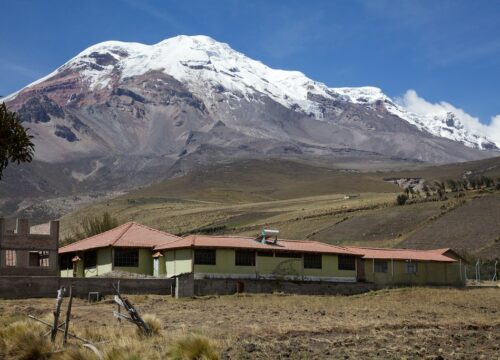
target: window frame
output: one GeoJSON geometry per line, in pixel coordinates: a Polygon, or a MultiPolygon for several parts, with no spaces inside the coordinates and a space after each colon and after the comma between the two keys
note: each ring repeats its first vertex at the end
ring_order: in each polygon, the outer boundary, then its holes
{"type": "Polygon", "coordinates": [[[17,251],[18,250],[12,249],[5,249],[3,250],[4,256],[4,267],[13,268],[11,267],[16,267],[18,266],[17,251]],[[13,264],[10,263],[10,261],[13,261],[13,264]]]}
{"type": "Polygon", "coordinates": [[[379,260],[375,259],[374,262],[374,272],[377,273],[388,273],[389,268],[388,261],[389,260],[379,260]]]}
{"type": "Polygon", "coordinates": [[[194,249],[194,255],[193,264],[196,265],[207,265],[211,266],[216,265],[217,260],[216,259],[216,249],[194,249]]]}
{"type": "Polygon", "coordinates": [[[343,255],[338,255],[338,270],[342,270],[355,271],[356,269],[356,257],[352,255],[347,255],[341,254],[343,255]],[[351,263],[352,260],[352,265],[351,263]]]}
{"type": "Polygon", "coordinates": [[[60,270],[68,270],[73,269],[73,265],[72,258],[74,257],[74,253],[64,253],[60,255],[60,270]]]}
{"type": "Polygon", "coordinates": [[[256,265],[256,252],[252,250],[235,250],[235,266],[240,266],[255,267],[256,265]]]}
{"type": "Polygon", "coordinates": [[[50,266],[50,252],[47,250],[33,250],[28,252],[28,267],[31,268],[49,268],[50,266]],[[31,260],[35,260],[31,256],[35,254],[38,256],[36,260],[37,265],[33,263],[36,262],[31,260]]]}
{"type": "Polygon", "coordinates": [[[407,261],[405,266],[405,270],[406,274],[415,275],[417,274],[418,270],[418,264],[417,262],[407,261]],[[410,268],[414,268],[414,271],[410,271],[410,268]]]}
{"type": "Polygon", "coordinates": [[[113,253],[113,266],[118,267],[128,267],[135,268],[139,267],[139,260],[140,256],[139,252],[140,248],[129,248],[125,247],[121,248],[119,247],[115,247],[113,253]]]}
{"type": "Polygon", "coordinates": [[[97,259],[98,257],[97,250],[93,250],[89,251],[85,251],[83,256],[84,268],[87,269],[93,269],[97,268],[97,259]],[[90,258],[90,264],[91,262],[90,266],[88,263],[90,258]]]}
{"type": "Polygon", "coordinates": [[[304,264],[304,269],[322,269],[322,259],[323,257],[321,253],[305,253],[303,254],[304,264]]]}

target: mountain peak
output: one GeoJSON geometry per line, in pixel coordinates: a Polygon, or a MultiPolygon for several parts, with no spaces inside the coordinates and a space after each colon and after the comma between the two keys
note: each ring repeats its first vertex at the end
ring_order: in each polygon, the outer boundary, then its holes
{"type": "MultiPolygon", "coordinates": [[[[196,96],[210,103],[217,96],[222,95],[229,99],[243,99],[251,103],[262,102],[266,97],[286,108],[301,113],[314,121],[328,121],[325,117],[325,112],[334,110],[339,102],[361,105],[378,111],[383,110],[404,120],[421,130],[437,136],[460,142],[472,148],[485,149],[497,148],[494,144],[483,136],[468,132],[455,114],[416,114],[407,110],[403,104],[396,103],[379,88],[371,86],[333,88],[309,78],[299,71],[273,69],[234,50],[229,45],[204,35],[179,35],[152,45],[147,45],[133,42],[105,41],[89,47],[52,73],[27,87],[28,89],[53,78],[62,77],[62,82],[70,74],[71,81],[77,81],[79,91],[112,90],[115,86],[120,86],[128,79],[159,71],[177,80],[196,96]]],[[[68,101],[79,94],[67,92],[60,98],[68,101]]],[[[3,100],[12,100],[18,94],[14,94],[3,100]]],[[[50,83],[50,89],[55,85],[50,83]]]]}

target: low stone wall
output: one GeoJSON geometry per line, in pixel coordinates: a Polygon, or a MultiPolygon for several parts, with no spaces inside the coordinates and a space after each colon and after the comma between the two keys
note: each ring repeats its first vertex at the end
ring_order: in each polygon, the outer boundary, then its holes
{"type": "Polygon", "coordinates": [[[192,274],[187,274],[175,279],[148,279],[86,278],[32,277],[0,277],[0,298],[20,298],[55,297],[58,288],[62,286],[68,288],[73,284],[73,294],[78,297],[86,298],[89,292],[98,292],[102,295],[111,295],[115,293],[111,285],[120,281],[120,292],[124,294],[148,294],[171,295],[174,288],[176,297],[186,297],[210,295],[230,295],[238,292],[251,293],[269,293],[280,292],[290,294],[319,295],[350,295],[366,292],[375,288],[374,284],[362,283],[302,282],[298,281],[242,279],[193,279],[192,274]]]}
{"type": "Polygon", "coordinates": [[[26,298],[49,297],[56,297],[56,292],[59,286],[59,277],[51,276],[0,276],[0,298],[26,298]]]}
{"type": "Polygon", "coordinates": [[[0,277],[0,298],[24,298],[55,297],[59,287],[64,286],[68,288],[73,283],[73,294],[78,297],[86,298],[89,292],[98,292],[102,295],[106,295],[115,294],[111,284],[116,284],[120,279],[120,291],[124,294],[151,294],[170,295],[172,290],[173,279],[127,279],[105,278],[70,278],[48,277],[28,277],[14,276],[12,277],[0,277]]]}
{"type": "Polygon", "coordinates": [[[92,278],[60,278],[60,285],[68,288],[72,283],[73,287],[73,293],[78,297],[87,297],[89,292],[98,292],[102,295],[111,295],[115,293],[112,284],[116,286],[118,281],[119,281],[120,292],[124,294],[148,294],[171,295],[173,280],[164,278],[160,279],[139,279],[123,278],[119,279],[115,278],[107,278],[96,277],[92,278]]]}
{"type": "Polygon", "coordinates": [[[223,295],[234,294],[238,292],[251,293],[269,293],[280,292],[290,294],[315,295],[352,295],[366,292],[374,289],[374,285],[366,283],[343,283],[321,282],[304,282],[296,281],[243,279],[239,280],[231,279],[194,279],[194,293],[196,296],[211,295],[223,295]]]}

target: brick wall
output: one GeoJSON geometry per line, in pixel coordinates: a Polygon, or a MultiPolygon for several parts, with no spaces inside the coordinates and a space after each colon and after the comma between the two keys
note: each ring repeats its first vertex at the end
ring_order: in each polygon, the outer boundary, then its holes
{"type": "Polygon", "coordinates": [[[58,254],[59,232],[59,221],[50,221],[50,230],[49,234],[31,234],[28,219],[17,219],[16,229],[12,230],[6,229],[5,220],[0,217],[0,276],[58,276],[58,254]],[[39,251],[48,253],[48,259],[35,265],[37,256],[39,251]],[[30,256],[34,256],[34,261],[30,262],[30,256]],[[11,264],[14,258],[15,264],[11,264]],[[45,266],[38,266],[41,264],[45,266]]]}

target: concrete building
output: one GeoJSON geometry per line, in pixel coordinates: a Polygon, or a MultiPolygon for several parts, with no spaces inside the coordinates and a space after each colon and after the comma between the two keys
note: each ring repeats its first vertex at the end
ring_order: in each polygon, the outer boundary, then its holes
{"type": "Polygon", "coordinates": [[[316,241],[278,239],[278,230],[266,230],[258,237],[191,235],[182,238],[130,222],[106,232],[60,248],[61,277],[87,277],[103,275],[112,271],[122,271],[170,278],[185,274],[192,274],[194,279],[261,280],[277,280],[340,283],[370,283],[377,286],[416,285],[443,285],[462,286],[464,282],[462,259],[450,249],[422,250],[370,248],[364,247],[336,246],[316,241]]]}
{"type": "Polygon", "coordinates": [[[357,276],[359,281],[364,281],[383,286],[392,285],[446,285],[461,286],[465,284],[464,268],[463,259],[449,248],[444,249],[424,250],[357,247],[346,247],[350,250],[360,255],[357,266],[358,271],[357,276]]]}
{"type": "Polygon", "coordinates": [[[154,248],[179,239],[178,237],[134,222],[129,222],[113,229],[68,245],[59,249],[60,259],[60,277],[90,277],[102,275],[114,271],[128,272],[149,275],[159,275],[163,273],[160,261],[154,258],[154,248]]]}
{"type": "Polygon", "coordinates": [[[4,219],[0,218],[0,276],[58,276],[58,254],[59,232],[59,221],[50,221],[49,234],[34,234],[30,232],[29,220],[25,219],[17,219],[16,228],[12,230],[7,229],[6,223],[4,219]]]}
{"type": "Polygon", "coordinates": [[[345,248],[314,241],[300,240],[285,240],[263,236],[256,238],[229,236],[217,236],[191,235],[169,243],[156,247],[157,253],[162,253],[165,263],[166,277],[176,276],[186,273],[193,273],[195,278],[266,279],[342,282],[356,282],[356,258],[360,255],[345,248]]]}

